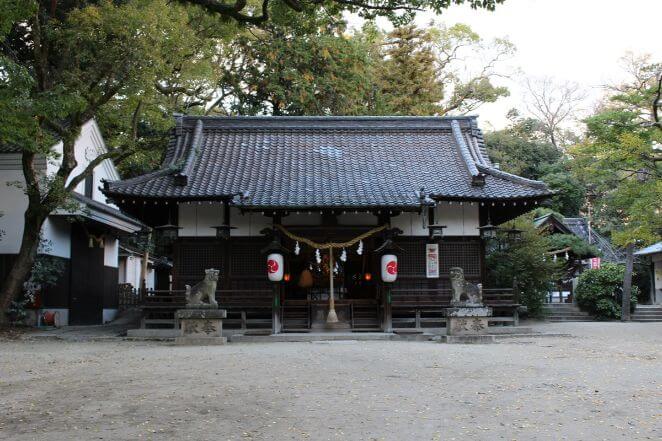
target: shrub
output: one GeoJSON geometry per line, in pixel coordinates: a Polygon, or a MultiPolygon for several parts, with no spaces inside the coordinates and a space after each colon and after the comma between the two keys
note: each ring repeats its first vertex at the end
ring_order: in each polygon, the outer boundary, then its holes
{"type": "MultiPolygon", "coordinates": [[[[623,265],[606,263],[599,269],[594,269],[586,271],[580,275],[575,293],[576,300],[579,306],[600,320],[619,319],[621,315],[622,286],[625,269],[623,265]]],[[[635,309],[639,288],[633,285],[631,296],[631,310],[635,309]]]]}

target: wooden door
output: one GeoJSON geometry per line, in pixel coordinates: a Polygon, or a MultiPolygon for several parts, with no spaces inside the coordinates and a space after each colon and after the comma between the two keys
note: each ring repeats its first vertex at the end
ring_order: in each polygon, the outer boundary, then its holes
{"type": "Polygon", "coordinates": [[[80,225],[74,224],[71,230],[71,281],[70,286],[69,325],[93,325],[102,324],[103,293],[104,281],[104,249],[95,243],[89,248],[89,240],[86,233],[80,225]]]}

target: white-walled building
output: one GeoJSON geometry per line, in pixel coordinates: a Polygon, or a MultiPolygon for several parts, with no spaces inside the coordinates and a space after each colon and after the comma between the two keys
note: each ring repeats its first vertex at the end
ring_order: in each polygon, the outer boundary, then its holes
{"type": "MultiPolygon", "coordinates": [[[[112,160],[104,160],[94,170],[90,176],[76,187],[74,196],[79,208],[75,212],[60,210],[50,215],[43,225],[40,252],[63,260],[65,269],[57,284],[43,290],[38,301],[38,314],[48,311],[58,312],[60,324],[98,324],[112,320],[117,313],[117,293],[119,253],[119,237],[137,232],[146,227],[141,222],[121,212],[116,206],[109,203],[99,189],[104,181],[114,181],[120,179],[112,160]]],[[[28,203],[22,187],[24,182],[20,150],[9,146],[0,146],[0,229],[5,233],[0,239],[0,276],[5,278],[20,247],[24,223],[23,217],[28,203]]],[[[93,159],[107,151],[98,126],[94,120],[90,120],[83,126],[80,136],[75,144],[75,154],[78,165],[71,175],[71,179],[85,169],[93,159]]],[[[50,175],[57,171],[62,150],[62,142],[52,148],[58,155],[53,159],[39,158],[36,165],[41,172],[50,175]]]]}

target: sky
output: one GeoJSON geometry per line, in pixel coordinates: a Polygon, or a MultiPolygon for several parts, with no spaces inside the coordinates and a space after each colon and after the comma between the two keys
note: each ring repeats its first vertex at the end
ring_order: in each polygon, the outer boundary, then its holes
{"type": "Polygon", "coordinates": [[[662,62],[662,0],[507,0],[493,12],[473,10],[465,6],[453,6],[440,16],[429,13],[421,14],[416,21],[421,26],[428,26],[431,19],[449,26],[459,22],[467,24],[483,38],[507,37],[517,48],[515,55],[501,65],[503,72],[510,74],[509,78],[499,78],[494,83],[509,87],[511,96],[494,103],[484,105],[474,112],[480,116],[481,126],[486,130],[503,128],[507,123],[505,112],[514,107],[526,112],[524,78],[550,77],[559,82],[569,81],[577,83],[588,93],[584,108],[588,110],[604,93],[602,85],[616,83],[626,77],[619,60],[628,50],[638,54],[649,53],[657,61],[662,62]]]}

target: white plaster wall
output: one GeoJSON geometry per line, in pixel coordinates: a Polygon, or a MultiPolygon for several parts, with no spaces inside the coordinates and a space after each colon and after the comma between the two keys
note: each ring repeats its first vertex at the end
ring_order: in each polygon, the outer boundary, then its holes
{"type": "Polygon", "coordinates": [[[203,203],[199,204],[195,203],[183,203],[179,205],[179,213],[178,226],[183,228],[179,230],[179,235],[183,237],[214,237],[217,231],[211,227],[223,224],[223,208],[222,204],[216,203],[211,204],[207,203],[203,203]]]}
{"type": "Polygon", "coordinates": [[[446,202],[441,202],[435,209],[435,223],[448,226],[443,233],[448,236],[479,236],[479,204],[475,203],[473,204],[465,202],[461,204],[457,202],[450,203],[446,202]]]}
{"type": "MultiPolygon", "coordinates": [[[[27,199],[21,188],[14,185],[6,185],[13,182],[24,182],[22,171],[13,166],[0,167],[0,210],[3,214],[0,218],[0,227],[5,233],[0,240],[0,254],[15,254],[19,251],[23,227],[23,215],[27,206],[27,199]]],[[[80,137],[76,140],[75,153],[78,164],[70,176],[69,181],[84,169],[92,159],[107,151],[95,120],[90,120],[83,126],[80,137]]],[[[44,239],[53,241],[51,254],[62,257],[70,257],[70,229],[50,219],[45,224],[42,231],[44,239]]],[[[94,169],[95,184],[93,190],[93,198],[105,204],[105,198],[98,189],[102,179],[113,180],[120,179],[114,164],[109,160],[105,160],[94,169]]],[[[46,165],[46,173],[51,174],[55,173],[61,160],[62,144],[58,143],[52,148],[57,157],[49,159],[46,165]]],[[[78,193],[84,194],[84,181],[75,188],[78,193]]],[[[6,160],[9,155],[1,155],[6,160]]]]}
{"type": "Polygon", "coordinates": [[[0,214],[0,230],[4,230],[4,234],[0,239],[0,254],[15,254],[19,251],[24,222],[23,217],[25,211],[27,207],[27,199],[22,189],[14,185],[7,185],[17,181],[24,182],[23,176],[21,170],[0,170],[0,214]]]}
{"type": "Polygon", "coordinates": [[[116,318],[118,314],[118,310],[109,308],[108,309],[104,308],[102,311],[102,323],[108,323],[112,321],[116,318]]]}
{"type": "Polygon", "coordinates": [[[119,259],[118,266],[118,283],[122,284],[127,283],[131,283],[126,281],[126,275],[127,257],[123,257],[119,259]]]}
{"type": "Polygon", "coordinates": [[[240,210],[235,208],[230,208],[231,220],[231,225],[237,228],[232,230],[231,231],[231,236],[259,236],[261,230],[272,226],[272,218],[265,216],[260,213],[249,213],[241,214],[240,210]]]}
{"type": "MultiPolygon", "coordinates": [[[[99,129],[95,121],[90,119],[82,128],[80,135],[75,144],[75,154],[77,162],[77,166],[70,175],[68,182],[84,170],[91,161],[101,154],[108,152],[99,129]]],[[[119,175],[113,163],[109,160],[105,160],[94,169],[94,181],[92,199],[117,208],[114,204],[108,204],[104,195],[100,192],[99,187],[102,185],[101,180],[119,180],[119,175]]],[[[80,194],[84,194],[85,185],[83,181],[77,185],[75,191],[80,194]]],[[[60,143],[54,147],[61,154],[62,149],[62,144],[60,143]]],[[[50,165],[50,169],[54,170],[58,167],[55,163],[50,165]]]]}
{"type": "MultiPolygon", "coordinates": [[[[130,283],[135,288],[140,288],[140,275],[142,260],[140,257],[134,256],[128,256],[122,258],[119,264],[119,283],[130,283]]],[[[153,268],[148,267],[146,278],[146,285],[147,289],[153,289],[155,284],[155,272],[153,268]]]]}
{"type": "Polygon", "coordinates": [[[65,219],[61,218],[49,217],[46,220],[42,228],[42,237],[47,243],[40,247],[40,253],[66,258],[71,258],[71,245],[70,241],[71,233],[71,224],[65,219]]]}
{"type": "Polygon", "coordinates": [[[58,326],[68,326],[69,322],[69,308],[44,308],[39,310],[39,317],[42,317],[44,312],[58,312],[58,323],[57,321],[58,326]]]}
{"type": "Polygon", "coordinates": [[[104,265],[108,267],[112,267],[114,268],[118,267],[118,262],[119,258],[118,254],[119,250],[119,243],[118,239],[112,236],[106,235],[104,239],[104,265]]]}
{"type": "MultiPolygon", "coordinates": [[[[435,209],[435,224],[447,226],[442,233],[446,236],[479,236],[479,207],[477,203],[472,204],[468,203],[461,204],[456,202],[452,203],[442,202],[435,209]]],[[[402,229],[404,235],[411,236],[427,236],[429,232],[421,214],[415,213],[403,213],[392,218],[391,223],[392,227],[396,227],[402,229]]]]}

